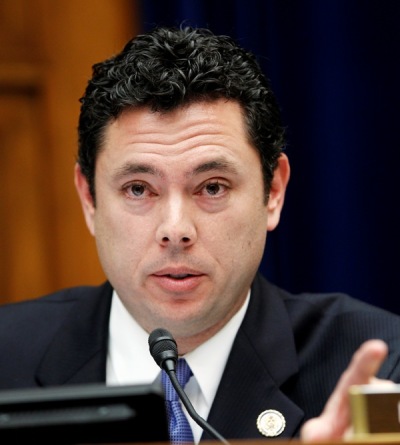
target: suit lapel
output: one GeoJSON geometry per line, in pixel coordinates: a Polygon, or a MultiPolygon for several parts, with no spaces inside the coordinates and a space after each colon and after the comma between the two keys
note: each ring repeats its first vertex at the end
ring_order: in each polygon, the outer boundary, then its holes
{"type": "Polygon", "coordinates": [[[75,291],[83,294],[77,296],[76,302],[51,343],[38,368],[36,377],[40,386],[53,386],[67,384],[105,382],[108,333],[108,325],[112,292],[111,286],[107,283],[98,288],[80,288],[75,291]]]}
{"type": "MultiPolygon", "coordinates": [[[[209,416],[208,421],[215,429],[228,438],[263,438],[256,425],[258,416],[263,412],[270,409],[278,411],[283,415],[286,421],[286,426],[283,432],[279,437],[292,437],[297,434],[304,415],[302,410],[289,399],[282,389],[282,385],[298,372],[298,365],[292,330],[284,305],[277,289],[258,276],[252,288],[251,299],[248,310],[236,338],[209,416]]],[[[205,432],[202,439],[211,439],[205,432]]]]}

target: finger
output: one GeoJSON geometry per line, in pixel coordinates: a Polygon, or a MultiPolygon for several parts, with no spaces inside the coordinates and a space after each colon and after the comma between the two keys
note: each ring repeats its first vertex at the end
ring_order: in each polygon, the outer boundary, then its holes
{"type": "Polygon", "coordinates": [[[388,349],[386,344],[379,340],[369,340],[361,345],[354,355],[348,367],[341,377],[334,391],[330,397],[320,417],[318,417],[307,422],[303,427],[301,436],[303,440],[311,442],[314,441],[340,439],[344,437],[350,426],[350,407],[349,390],[352,385],[368,384],[374,377],[387,355],[388,349]]]}
{"type": "Polygon", "coordinates": [[[369,340],[362,344],[353,356],[351,361],[348,367],[339,380],[337,385],[324,410],[331,410],[334,412],[343,407],[342,405],[348,401],[349,395],[349,388],[353,385],[369,384],[372,378],[374,378],[386,357],[388,352],[388,347],[382,340],[369,340]]]}

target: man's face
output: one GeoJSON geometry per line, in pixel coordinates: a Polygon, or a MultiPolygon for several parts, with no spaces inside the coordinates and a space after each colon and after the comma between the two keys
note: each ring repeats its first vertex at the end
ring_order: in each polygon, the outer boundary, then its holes
{"type": "Polygon", "coordinates": [[[272,186],[269,202],[265,203],[263,177],[259,156],[248,140],[240,107],[236,102],[218,101],[197,103],[166,113],[151,112],[148,108],[127,110],[107,127],[103,146],[97,158],[95,176],[96,203],[94,207],[86,181],[77,166],[76,171],[76,183],[89,229],[96,239],[100,260],[108,278],[128,310],[147,332],[160,327],[168,329],[178,338],[188,337],[204,340],[219,330],[237,311],[244,301],[263,254],[267,230],[272,230],[278,222],[289,172],[286,156],[281,156],[272,186]]]}

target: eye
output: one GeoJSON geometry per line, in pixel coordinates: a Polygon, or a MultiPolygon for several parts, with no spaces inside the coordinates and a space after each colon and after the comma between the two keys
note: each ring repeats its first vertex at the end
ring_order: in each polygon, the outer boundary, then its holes
{"type": "Polygon", "coordinates": [[[218,180],[209,180],[202,186],[201,187],[198,194],[203,196],[205,197],[216,198],[224,196],[227,192],[229,187],[225,184],[222,183],[218,180]]]}
{"type": "Polygon", "coordinates": [[[127,196],[132,199],[144,199],[152,196],[155,193],[152,193],[149,187],[146,183],[139,182],[135,182],[133,183],[127,184],[123,189],[127,196]]]}
{"type": "Polygon", "coordinates": [[[210,183],[205,186],[205,189],[208,194],[213,196],[218,195],[222,188],[221,183],[220,185],[217,181],[216,183],[210,183]]]}
{"type": "Polygon", "coordinates": [[[146,188],[144,185],[140,184],[131,184],[128,189],[131,193],[133,195],[137,197],[138,197],[142,196],[145,192],[146,188]]]}

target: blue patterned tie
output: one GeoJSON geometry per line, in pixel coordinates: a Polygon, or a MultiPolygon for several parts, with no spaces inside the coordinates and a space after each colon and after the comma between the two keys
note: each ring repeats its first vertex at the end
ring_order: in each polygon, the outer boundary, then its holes
{"type": "MultiPolygon", "coordinates": [[[[169,425],[169,432],[171,444],[177,445],[187,443],[192,443],[194,442],[192,430],[186,417],[182,409],[182,406],[179,397],[165,371],[163,369],[162,374],[162,383],[165,393],[166,406],[169,425]]],[[[184,359],[179,359],[177,363],[176,374],[181,386],[184,387],[190,378],[192,373],[190,368],[184,359]]]]}

